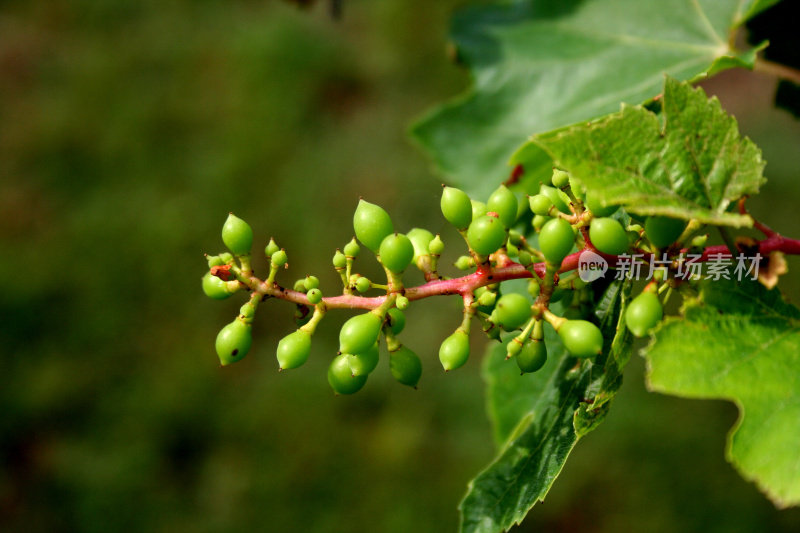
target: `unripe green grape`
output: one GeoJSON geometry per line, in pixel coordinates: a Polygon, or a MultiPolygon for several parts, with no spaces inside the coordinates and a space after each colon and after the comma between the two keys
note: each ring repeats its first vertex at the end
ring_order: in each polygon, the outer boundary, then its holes
{"type": "Polygon", "coordinates": [[[618,255],[623,253],[628,250],[629,246],[628,236],[625,230],[619,222],[612,218],[602,217],[592,220],[589,233],[592,244],[601,252],[612,255],[618,255]]]}
{"type": "Polygon", "coordinates": [[[540,187],[540,194],[541,194],[549,198],[555,207],[560,211],[566,214],[571,214],[569,207],[570,199],[564,192],[559,189],[542,184],[540,187]]]}
{"type": "Polygon", "coordinates": [[[409,238],[403,234],[399,233],[394,233],[385,237],[379,247],[379,255],[382,264],[392,272],[396,274],[402,273],[410,264],[414,255],[414,248],[409,238]]]}
{"type": "Polygon", "coordinates": [[[390,353],[390,369],[393,377],[400,383],[412,387],[416,387],[421,376],[422,370],[421,360],[415,353],[406,347],[401,345],[398,349],[390,353]]]}
{"type": "Polygon", "coordinates": [[[529,373],[534,372],[543,367],[547,359],[547,352],[544,340],[532,339],[523,345],[522,349],[516,357],[516,361],[518,366],[523,373],[529,373]]]}
{"type": "Polygon", "coordinates": [[[216,351],[222,366],[240,361],[248,352],[252,343],[252,326],[237,318],[232,322],[223,327],[217,335],[215,345],[216,351]]]}
{"type": "Polygon", "coordinates": [[[478,303],[478,311],[489,314],[493,312],[496,302],[498,295],[496,292],[488,290],[484,287],[482,287],[474,292],[475,297],[478,303]],[[481,302],[485,302],[489,301],[490,300],[492,301],[486,305],[482,305],[481,302]],[[491,294],[491,296],[484,296],[488,294],[491,294]],[[483,290],[481,293],[481,288],[483,290]]]}
{"type": "Polygon", "coordinates": [[[430,252],[435,255],[439,255],[443,252],[444,248],[444,244],[438,233],[430,243],[428,247],[430,252]]]}
{"type": "Polygon", "coordinates": [[[535,215],[532,220],[532,225],[536,231],[541,231],[542,227],[550,220],[550,217],[543,216],[539,215],[535,215]]]}
{"type": "Polygon", "coordinates": [[[271,256],[275,253],[280,250],[280,248],[272,237],[270,240],[268,244],[265,248],[265,254],[266,256],[271,258],[271,256]]]}
{"type": "Polygon", "coordinates": [[[280,250],[271,255],[271,264],[276,267],[280,267],[286,264],[288,260],[287,254],[284,250],[280,250]]]}
{"type": "Polygon", "coordinates": [[[379,206],[362,200],[360,200],[354,215],[353,224],[356,236],[365,246],[375,253],[378,253],[379,248],[384,238],[394,232],[394,228],[391,220],[387,212],[379,206]]]}
{"type": "Polygon", "coordinates": [[[469,337],[463,330],[457,329],[454,333],[445,339],[440,346],[439,353],[439,359],[445,371],[454,370],[464,365],[469,357],[470,349],[469,337]]]}
{"type": "Polygon", "coordinates": [[[469,269],[475,266],[473,258],[469,256],[461,256],[455,261],[454,266],[458,269],[464,271],[469,269]]]}
{"type": "Polygon", "coordinates": [[[307,294],[308,299],[310,303],[316,305],[322,301],[322,293],[319,288],[314,288],[309,290],[307,294]]]}
{"type": "Polygon", "coordinates": [[[333,359],[328,369],[327,377],[330,385],[336,394],[348,395],[359,391],[364,385],[367,379],[367,375],[353,376],[349,362],[350,354],[342,353],[333,359]]]}
{"type": "Polygon", "coordinates": [[[526,323],[531,318],[531,304],[525,296],[517,293],[510,293],[502,296],[497,302],[494,313],[495,318],[494,322],[508,331],[516,329],[526,323]]]}
{"type": "Polygon", "coordinates": [[[226,282],[216,276],[213,276],[209,271],[202,277],[202,288],[204,293],[210,298],[217,300],[222,300],[230,297],[233,293],[228,290],[226,282]]]}
{"type": "Polygon", "coordinates": [[[480,201],[476,200],[471,200],[472,212],[472,216],[471,218],[473,221],[479,217],[486,215],[488,211],[486,204],[480,201]]]}
{"type": "Polygon", "coordinates": [[[572,226],[565,220],[560,218],[550,219],[542,228],[539,237],[539,246],[547,261],[552,264],[556,265],[560,265],[563,260],[569,253],[573,247],[575,235],[572,226]]]}
{"type": "Polygon", "coordinates": [[[415,262],[420,256],[430,255],[429,245],[434,238],[434,236],[430,231],[420,228],[413,228],[406,234],[413,246],[414,252],[414,258],[415,262]]]}
{"type": "Polygon", "coordinates": [[[391,308],[387,313],[387,322],[390,327],[393,334],[396,335],[400,334],[404,329],[406,323],[406,319],[404,313],[400,310],[396,308],[391,308]]]}
{"type": "Polygon", "coordinates": [[[628,328],[635,336],[640,337],[644,336],[650,332],[663,318],[663,307],[657,295],[649,290],[640,294],[630,302],[626,310],[625,317],[626,324],[628,328]]]}
{"type": "Polygon", "coordinates": [[[490,196],[487,202],[487,211],[497,212],[499,219],[506,228],[513,226],[516,219],[518,208],[518,202],[515,196],[506,186],[501,184],[490,196]]]}
{"type": "Polygon", "coordinates": [[[319,287],[319,279],[315,276],[311,275],[307,275],[304,281],[305,288],[308,290],[315,289],[319,287]]]}
{"type": "Polygon", "coordinates": [[[408,307],[410,302],[409,301],[407,297],[403,296],[398,296],[396,299],[395,304],[397,308],[397,309],[404,310],[408,307]]]}
{"type": "Polygon", "coordinates": [[[223,264],[229,264],[233,263],[234,259],[233,255],[232,254],[227,252],[224,252],[218,255],[223,262],[223,264]]]}
{"type": "Polygon", "coordinates": [[[467,231],[467,240],[471,249],[481,255],[489,255],[498,250],[504,244],[506,237],[505,228],[499,219],[491,216],[483,215],[473,220],[467,231]]]}
{"type": "Polygon", "coordinates": [[[541,291],[541,286],[538,281],[531,279],[528,284],[528,292],[534,299],[538,297],[541,291]]]}
{"type": "Polygon", "coordinates": [[[376,342],[371,348],[359,354],[350,354],[348,362],[353,377],[364,376],[369,374],[377,367],[379,360],[379,348],[376,342]]]}
{"type": "Polygon", "coordinates": [[[593,357],[602,353],[603,343],[603,337],[599,328],[592,323],[584,320],[567,320],[558,328],[558,333],[565,347],[574,357],[583,358],[593,357]]]}
{"type": "Polygon", "coordinates": [[[355,237],[344,247],[343,251],[346,257],[350,257],[354,258],[358,256],[360,252],[360,247],[357,243],[355,237]]]}
{"type": "Polygon", "coordinates": [[[524,238],[522,234],[518,231],[514,229],[510,229],[508,232],[508,242],[516,246],[520,246],[522,243],[524,238]]]}
{"type": "Polygon", "coordinates": [[[645,232],[650,242],[658,248],[663,248],[672,244],[684,232],[688,221],[669,217],[657,216],[649,216],[645,222],[645,232]]]}
{"type": "Polygon", "coordinates": [[[553,174],[551,180],[552,185],[557,188],[562,188],[566,187],[569,183],[569,174],[562,170],[558,169],[554,169],[553,174]]]}
{"type": "Polygon", "coordinates": [[[300,279],[296,280],[293,286],[293,290],[305,293],[307,290],[305,282],[305,279],[300,279]]]}
{"type": "Polygon", "coordinates": [[[518,259],[520,264],[527,267],[531,264],[533,259],[531,255],[528,251],[524,250],[520,250],[518,255],[518,259]]]}
{"type": "Polygon", "coordinates": [[[213,256],[208,255],[206,256],[209,269],[215,266],[220,266],[224,264],[225,264],[221,257],[217,255],[213,256]]]}
{"type": "Polygon", "coordinates": [[[601,202],[597,193],[589,190],[586,194],[585,206],[590,210],[595,217],[608,217],[614,213],[619,209],[619,205],[605,205],[601,202]]]}
{"type": "Polygon", "coordinates": [[[311,334],[301,329],[299,329],[280,339],[277,348],[277,358],[280,370],[294,369],[304,364],[309,357],[311,345],[311,334]]]}
{"type": "Polygon", "coordinates": [[[250,226],[243,220],[230,213],[225,222],[222,229],[222,239],[224,243],[234,254],[239,255],[248,254],[251,250],[253,239],[253,232],[250,226]]]}
{"type": "Polygon", "coordinates": [[[550,211],[554,205],[550,198],[543,194],[537,194],[529,198],[530,209],[535,215],[546,216],[550,215],[550,211]]]}
{"type": "Polygon", "coordinates": [[[370,280],[364,277],[359,277],[356,281],[355,286],[357,291],[361,293],[367,292],[371,288],[371,284],[370,280]]]}
{"type": "Polygon", "coordinates": [[[497,294],[490,291],[486,291],[477,298],[477,302],[479,306],[484,307],[491,307],[495,305],[497,298],[497,294]]]}
{"type": "Polygon", "coordinates": [[[346,257],[341,251],[337,249],[334,255],[332,262],[335,268],[342,269],[346,267],[347,262],[346,257]]]}
{"type": "Polygon", "coordinates": [[[345,322],[341,328],[339,337],[340,343],[340,352],[345,353],[352,354],[364,352],[374,344],[378,338],[382,324],[382,318],[374,313],[370,312],[352,317],[345,322]]]}
{"type": "Polygon", "coordinates": [[[508,243],[507,241],[506,246],[507,255],[512,258],[517,257],[519,253],[519,249],[516,246],[509,242],[508,243]]]}
{"type": "Polygon", "coordinates": [[[440,204],[442,213],[446,220],[458,229],[462,230],[468,227],[472,219],[472,204],[469,197],[466,193],[459,189],[451,187],[444,187],[442,193],[440,204]]]}

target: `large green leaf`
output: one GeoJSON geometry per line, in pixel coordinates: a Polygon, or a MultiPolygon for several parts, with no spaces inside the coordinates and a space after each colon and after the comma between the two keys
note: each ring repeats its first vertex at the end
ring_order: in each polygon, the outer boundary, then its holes
{"type": "Polygon", "coordinates": [[[744,195],[756,193],[764,180],[761,152],[752,141],[740,135],[735,119],[724,111],[716,98],[708,99],[702,89],[692,89],[688,83],[666,78],[659,116],[643,106],[623,106],[622,111],[586,124],[582,124],[534,137],[529,146],[522,149],[518,156],[532,158],[537,146],[560,167],[568,170],[608,203],[621,204],[630,212],[646,215],[658,214],[722,225],[741,226],[752,225],[750,217],[727,212],[732,202],[744,195]]]}
{"type": "Polygon", "coordinates": [[[665,72],[679,79],[695,79],[720,69],[738,65],[752,67],[753,55],[740,55],[728,47],[728,32],[770,2],[731,0],[661,0],[652,3],[639,0],[515,0],[468,8],[455,16],[451,33],[461,60],[472,69],[473,88],[464,95],[434,111],[414,126],[411,132],[451,182],[476,194],[487,194],[508,175],[507,161],[515,149],[529,136],[619,110],[620,101],[636,105],[658,94],[665,72]]]}
{"type": "Polygon", "coordinates": [[[649,363],[648,382],[651,390],[692,398],[725,399],[735,402],[740,412],[740,418],[729,435],[726,455],[743,476],[754,481],[779,506],[800,505],[800,310],[784,301],[777,290],[769,291],[756,282],[721,281],[706,282],[701,291],[701,300],[687,302],[681,317],[669,318],[655,334],[654,340],[644,353],[649,363]]]}
{"type": "Polygon", "coordinates": [[[578,360],[568,355],[554,333],[547,334],[548,361],[544,368],[532,376],[520,376],[514,361],[505,361],[505,349],[501,346],[491,351],[485,366],[485,373],[490,383],[490,413],[496,425],[496,437],[507,439],[494,461],[470,483],[468,492],[461,504],[463,532],[491,532],[502,531],[521,521],[536,502],[543,500],[578,439],[599,425],[608,411],[609,403],[621,385],[622,371],[630,356],[631,338],[620,322],[622,310],[630,286],[613,281],[598,303],[596,313],[607,341],[604,352],[596,361],[578,360]]]}

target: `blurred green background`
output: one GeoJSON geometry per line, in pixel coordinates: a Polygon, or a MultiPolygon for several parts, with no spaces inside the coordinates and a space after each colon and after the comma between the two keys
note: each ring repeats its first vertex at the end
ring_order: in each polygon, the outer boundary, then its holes
{"type": "MultiPolygon", "coordinates": [[[[329,257],[352,236],[351,216],[360,195],[387,208],[402,231],[418,225],[442,234],[455,255],[457,238],[438,213],[439,180],[404,135],[410,120],[467,86],[467,74],[448,63],[445,48],[448,19],[458,1],[347,0],[342,21],[331,21],[322,5],[306,12],[276,1],[170,1],[60,0],[0,3],[0,531],[188,531],[436,532],[456,529],[456,506],[469,480],[494,454],[476,356],[455,376],[439,372],[437,345],[460,322],[459,302],[446,298],[411,307],[405,341],[422,356],[426,370],[417,392],[393,383],[384,362],[359,395],[334,398],[324,378],[344,313],[323,322],[307,366],[278,375],[273,353],[278,340],[293,329],[291,305],[270,301],[258,310],[253,351],[242,363],[220,370],[213,347],[216,332],[236,314],[240,299],[212,302],[199,291],[205,252],[221,252],[219,230],[229,210],[251,223],[260,248],[272,236],[288,250],[291,266],[284,283],[313,272],[331,293],[338,285],[329,257]]],[[[735,407],[724,402],[685,401],[646,393],[643,361],[636,358],[608,421],[578,446],[545,504],[536,507],[519,531],[798,531],[800,510],[778,511],[751,484],[741,479],[723,457],[725,434],[737,418],[735,407]]],[[[775,80],[748,73],[729,73],[705,85],[741,120],[742,129],[764,149],[770,183],[751,207],[768,223],[796,237],[800,124],[770,105],[775,80]]],[[[784,289],[797,300],[800,284],[789,276],[784,289]]],[[[472,350],[478,354],[486,342],[475,337],[472,350]]],[[[376,270],[362,260],[365,275],[376,270]]]]}

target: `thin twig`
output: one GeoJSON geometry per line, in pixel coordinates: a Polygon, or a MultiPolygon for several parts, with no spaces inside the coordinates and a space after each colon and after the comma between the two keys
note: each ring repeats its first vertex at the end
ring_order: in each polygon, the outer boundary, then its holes
{"type": "Polygon", "coordinates": [[[791,81],[796,84],[800,85],[800,70],[788,66],[783,64],[773,62],[760,57],[758,57],[754,65],[754,71],[761,72],[791,81]]]}

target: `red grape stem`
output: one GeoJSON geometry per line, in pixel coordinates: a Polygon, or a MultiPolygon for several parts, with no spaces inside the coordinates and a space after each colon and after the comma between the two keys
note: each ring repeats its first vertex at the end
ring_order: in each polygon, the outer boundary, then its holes
{"type": "MultiPolygon", "coordinates": [[[[442,295],[459,295],[468,302],[467,297],[480,287],[509,280],[532,278],[534,273],[541,278],[545,277],[546,263],[537,263],[527,268],[502,254],[498,263],[503,266],[493,266],[488,262],[481,263],[474,273],[457,278],[432,280],[418,286],[402,289],[391,294],[402,294],[411,301],[442,295]]],[[[739,251],[753,257],[758,253],[765,259],[774,251],[792,255],[800,255],[800,240],[784,237],[760,222],[754,221],[754,226],[765,235],[765,239],[738,246],[739,251]]],[[[265,299],[270,297],[313,307],[304,293],[284,288],[273,282],[261,280],[252,273],[234,266],[230,270],[239,282],[265,299]]],[[[325,308],[376,309],[386,301],[387,295],[368,297],[348,294],[322,298],[325,308]]],[[[611,268],[617,267],[623,256],[605,254],[597,250],[588,239],[583,249],[567,256],[561,263],[558,273],[568,272],[578,268],[581,254],[586,251],[592,251],[605,259],[611,268]]],[[[732,255],[727,245],[715,245],[704,248],[697,262],[706,262],[712,260],[731,259],[732,255]]],[[[652,254],[643,251],[633,250],[644,261],[648,261],[652,254]]],[[[744,202],[740,200],[739,209],[745,215],[744,202]]],[[[679,253],[688,253],[690,249],[684,248],[679,253]]],[[[212,275],[217,275],[223,279],[219,272],[212,271],[212,275]]],[[[627,255],[623,260],[630,261],[631,256],[627,255]]]]}

